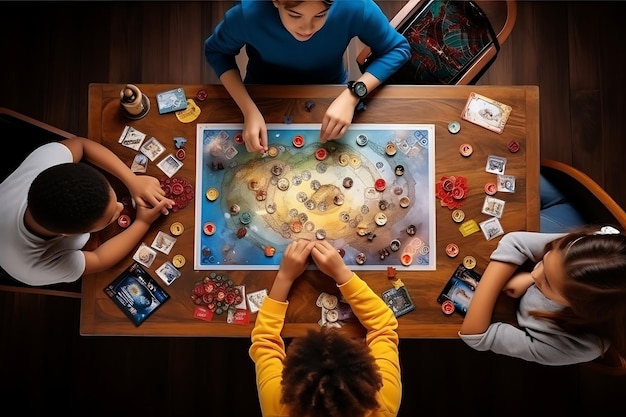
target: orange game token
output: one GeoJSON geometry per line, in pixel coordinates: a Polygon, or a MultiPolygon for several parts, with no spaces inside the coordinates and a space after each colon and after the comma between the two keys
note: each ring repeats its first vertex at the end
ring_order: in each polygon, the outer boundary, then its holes
{"type": "Polygon", "coordinates": [[[496,184],[491,182],[486,184],[485,185],[485,193],[489,195],[493,195],[496,194],[497,190],[496,184]]]}
{"type": "Polygon", "coordinates": [[[214,234],[216,230],[216,227],[214,223],[210,222],[206,222],[203,227],[203,231],[205,234],[210,236],[214,234]]]}
{"type": "Polygon", "coordinates": [[[469,144],[465,143],[467,144],[464,144],[460,145],[459,150],[462,156],[466,157],[470,156],[473,152],[473,147],[469,144]]]}
{"type": "Polygon", "coordinates": [[[449,257],[453,258],[457,256],[459,252],[459,248],[456,244],[452,243],[451,243],[446,246],[446,253],[449,257]]]}
{"type": "Polygon", "coordinates": [[[400,259],[402,264],[402,265],[407,266],[411,265],[413,258],[413,256],[409,253],[403,253],[400,259]]]}

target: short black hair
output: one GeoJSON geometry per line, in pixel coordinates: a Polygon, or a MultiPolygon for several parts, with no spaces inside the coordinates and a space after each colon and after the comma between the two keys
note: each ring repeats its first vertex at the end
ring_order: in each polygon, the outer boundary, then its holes
{"type": "Polygon", "coordinates": [[[110,202],[110,184],[106,177],[96,168],[85,163],[65,163],[45,169],[36,177],[29,188],[28,197],[28,207],[33,218],[39,225],[54,233],[64,233],[71,234],[88,232],[93,225],[103,216],[110,202]]]}

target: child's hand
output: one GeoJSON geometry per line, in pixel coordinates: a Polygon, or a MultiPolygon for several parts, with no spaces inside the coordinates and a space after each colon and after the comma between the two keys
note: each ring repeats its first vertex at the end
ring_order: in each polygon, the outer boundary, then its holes
{"type": "Polygon", "coordinates": [[[168,214],[169,199],[164,199],[152,207],[137,204],[136,209],[136,221],[141,221],[149,225],[151,225],[155,220],[159,218],[161,214],[168,214]]]}
{"type": "Polygon", "coordinates": [[[320,136],[320,142],[324,143],[330,140],[337,139],[343,137],[350,126],[354,115],[355,107],[358,103],[358,99],[352,95],[353,94],[347,89],[335,99],[328,108],[324,116],[321,127],[320,136]]]}
{"type": "Polygon", "coordinates": [[[337,284],[343,284],[352,278],[353,273],[345,264],[340,254],[331,244],[326,241],[321,241],[316,243],[311,252],[311,256],[318,267],[323,273],[333,278],[337,284]]]}
{"type": "Polygon", "coordinates": [[[126,184],[134,200],[137,207],[154,207],[160,205],[162,214],[168,214],[170,209],[174,206],[175,202],[173,200],[165,198],[165,191],[161,188],[159,180],[151,176],[140,175],[136,175],[130,183],[126,184]],[[163,202],[166,204],[159,204],[163,202]]]}
{"type": "Polygon", "coordinates": [[[504,286],[502,290],[503,293],[512,298],[519,298],[523,296],[527,290],[534,282],[529,272],[520,272],[510,278],[508,282],[504,286]]]}
{"type": "Polygon", "coordinates": [[[305,270],[308,265],[311,251],[316,242],[301,239],[291,242],[287,247],[284,253],[277,276],[280,279],[292,282],[296,280],[305,270]]]}
{"type": "Polygon", "coordinates": [[[267,152],[268,148],[267,127],[264,119],[261,113],[256,109],[244,115],[244,121],[243,138],[248,152],[267,152]]]}

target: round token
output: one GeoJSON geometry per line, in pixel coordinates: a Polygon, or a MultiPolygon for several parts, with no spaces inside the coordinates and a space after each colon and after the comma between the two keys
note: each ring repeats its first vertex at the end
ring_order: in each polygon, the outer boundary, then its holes
{"type": "Polygon", "coordinates": [[[520,147],[519,142],[516,140],[511,140],[508,144],[508,148],[511,153],[515,153],[519,151],[520,147]]]}
{"type": "Polygon", "coordinates": [[[170,231],[173,235],[178,236],[182,234],[184,230],[184,227],[182,223],[178,222],[173,222],[170,227],[170,231]]]}
{"type": "Polygon", "coordinates": [[[206,235],[210,236],[214,234],[216,230],[216,227],[214,223],[210,222],[206,222],[203,226],[203,231],[206,235]]]}
{"type": "Polygon", "coordinates": [[[200,102],[205,101],[208,96],[208,94],[206,90],[202,89],[197,92],[196,97],[200,102]]]}
{"type": "Polygon", "coordinates": [[[275,146],[270,146],[268,150],[268,155],[271,157],[275,157],[278,155],[279,151],[277,147],[275,146]]]}
{"type": "Polygon", "coordinates": [[[330,294],[323,294],[325,295],[321,297],[321,303],[322,307],[327,308],[325,309],[331,310],[336,308],[338,303],[338,297],[334,295],[330,294]]]}
{"type": "Polygon", "coordinates": [[[346,153],[341,153],[338,157],[338,164],[341,166],[346,166],[349,164],[350,158],[348,154],[346,153]]]}
{"type": "Polygon", "coordinates": [[[178,254],[173,257],[172,262],[176,268],[181,268],[186,262],[185,256],[178,254]]]}
{"type": "Polygon", "coordinates": [[[185,159],[186,155],[186,153],[184,149],[181,148],[176,151],[176,158],[182,161],[183,160],[185,159]]]}
{"type": "Polygon", "coordinates": [[[457,223],[461,223],[465,218],[465,214],[462,210],[458,209],[455,209],[452,213],[452,217],[453,221],[457,223]]]}
{"type": "Polygon", "coordinates": [[[457,121],[451,121],[450,123],[449,121],[448,128],[449,132],[453,134],[457,134],[460,131],[461,127],[459,122],[457,121]]]}
{"type": "Polygon", "coordinates": [[[357,145],[362,146],[363,146],[367,145],[368,141],[368,137],[367,136],[363,134],[359,134],[356,139],[356,141],[357,145]]]}
{"type": "Polygon", "coordinates": [[[320,240],[324,240],[326,237],[326,231],[323,229],[318,229],[315,234],[316,238],[316,239],[320,240]]]}
{"type": "Polygon", "coordinates": [[[243,135],[240,133],[236,133],[234,137],[234,141],[238,144],[243,144],[244,142],[243,135]]]}
{"type": "Polygon", "coordinates": [[[128,215],[124,214],[123,214],[119,216],[117,220],[119,226],[123,228],[127,228],[130,225],[131,221],[130,217],[128,215]]]}
{"type": "Polygon", "coordinates": [[[211,188],[207,190],[206,195],[206,196],[209,201],[215,201],[219,196],[219,191],[215,188],[211,188]]]}
{"type": "Polygon", "coordinates": [[[179,183],[173,183],[171,187],[171,191],[173,195],[180,195],[184,192],[184,188],[183,184],[179,183]]]}
{"type": "Polygon", "coordinates": [[[455,309],[454,303],[450,300],[446,300],[442,302],[441,308],[443,313],[447,315],[451,315],[454,313],[455,309]]]}
{"type": "Polygon", "coordinates": [[[324,148],[318,148],[315,153],[315,155],[316,159],[322,161],[326,159],[328,155],[328,153],[326,149],[324,148]]]}
{"type": "Polygon", "coordinates": [[[380,192],[384,191],[386,187],[386,182],[384,179],[380,178],[375,181],[375,189],[380,192]]]}
{"type": "Polygon", "coordinates": [[[465,144],[460,145],[459,150],[462,156],[466,157],[470,156],[473,152],[473,147],[469,144],[465,143],[465,144]]]}
{"type": "Polygon", "coordinates": [[[292,142],[295,147],[300,148],[304,145],[305,141],[304,137],[300,135],[296,135],[293,139],[292,142]]]}
{"type": "Polygon", "coordinates": [[[401,176],[404,174],[405,170],[404,166],[402,165],[397,165],[395,168],[394,172],[396,176],[401,176]]]}
{"type": "Polygon", "coordinates": [[[413,258],[413,257],[410,253],[406,252],[408,253],[403,253],[400,258],[402,265],[407,266],[411,265],[413,258]]]}
{"type": "Polygon", "coordinates": [[[463,260],[463,265],[468,269],[473,269],[476,265],[476,259],[472,256],[466,256],[463,260]]]}
{"type": "Polygon", "coordinates": [[[288,179],[283,177],[284,178],[280,178],[277,183],[277,188],[282,191],[286,191],[289,188],[290,184],[289,180],[288,179]]]}
{"type": "Polygon", "coordinates": [[[326,319],[327,321],[332,323],[337,321],[339,316],[338,311],[335,309],[331,309],[333,310],[327,310],[326,313],[326,319]]]}
{"type": "Polygon", "coordinates": [[[357,264],[361,265],[365,264],[366,260],[367,259],[365,254],[361,252],[356,255],[355,260],[357,264]]]}
{"type": "Polygon", "coordinates": [[[387,216],[383,213],[377,213],[375,217],[375,221],[377,225],[382,226],[386,224],[387,222],[387,216]]]}
{"type": "Polygon", "coordinates": [[[388,156],[393,156],[396,154],[397,150],[397,148],[395,144],[391,142],[390,142],[386,144],[385,151],[388,156]]]}
{"type": "Polygon", "coordinates": [[[251,220],[251,215],[249,212],[245,212],[241,214],[240,218],[240,222],[243,224],[249,224],[251,220]]]}
{"type": "Polygon", "coordinates": [[[496,194],[497,190],[496,184],[491,182],[486,184],[485,185],[484,189],[486,194],[491,195],[492,195],[496,194]]]}
{"type": "Polygon", "coordinates": [[[451,243],[446,246],[446,253],[449,257],[453,258],[457,256],[459,252],[459,248],[456,244],[452,243],[451,243]]]}
{"type": "Polygon", "coordinates": [[[353,179],[349,177],[345,177],[342,183],[343,187],[348,189],[352,187],[353,185],[353,179]]]}
{"type": "Polygon", "coordinates": [[[409,206],[410,202],[410,198],[406,196],[400,197],[399,204],[401,208],[406,208],[409,206]]]}

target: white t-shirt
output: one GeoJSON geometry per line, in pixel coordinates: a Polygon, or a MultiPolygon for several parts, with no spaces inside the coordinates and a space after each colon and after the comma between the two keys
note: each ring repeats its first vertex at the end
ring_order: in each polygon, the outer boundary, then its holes
{"type": "Polygon", "coordinates": [[[89,239],[90,234],[80,234],[50,239],[43,239],[31,233],[24,224],[24,216],[27,204],[28,191],[32,182],[38,174],[49,167],[73,161],[72,154],[66,146],[56,141],[44,145],[33,151],[13,173],[0,184],[0,195],[2,199],[2,214],[0,218],[0,264],[5,271],[17,280],[33,286],[75,281],[81,277],[85,268],[85,257],[81,250],[89,239]]]}

